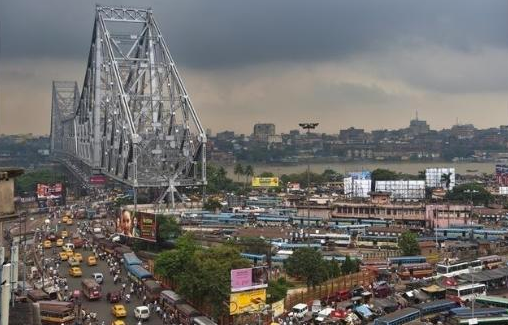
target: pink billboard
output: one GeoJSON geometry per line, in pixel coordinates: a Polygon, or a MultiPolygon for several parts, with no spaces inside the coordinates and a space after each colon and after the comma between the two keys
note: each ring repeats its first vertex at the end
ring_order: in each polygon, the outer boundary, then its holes
{"type": "Polygon", "coordinates": [[[268,287],[268,271],[267,267],[264,266],[260,267],[239,269],[235,269],[231,270],[231,291],[236,292],[255,289],[264,288],[268,287]]]}

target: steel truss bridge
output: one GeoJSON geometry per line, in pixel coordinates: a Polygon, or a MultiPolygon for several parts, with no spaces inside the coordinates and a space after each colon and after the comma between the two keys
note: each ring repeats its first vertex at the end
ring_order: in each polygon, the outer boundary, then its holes
{"type": "Polygon", "coordinates": [[[168,197],[173,203],[179,187],[206,185],[206,135],[163,37],[150,9],[97,6],[92,38],[83,85],[80,91],[76,82],[53,82],[51,124],[51,155],[83,180],[88,181],[91,175],[101,174],[134,188],[162,188],[159,203],[168,197]]]}

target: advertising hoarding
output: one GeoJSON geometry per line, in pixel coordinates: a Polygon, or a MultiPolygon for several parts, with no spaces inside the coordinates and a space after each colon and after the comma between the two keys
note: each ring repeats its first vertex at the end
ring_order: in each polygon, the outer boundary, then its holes
{"type": "Polygon", "coordinates": [[[364,180],[370,180],[371,178],[371,174],[373,174],[369,171],[362,171],[360,172],[349,172],[348,175],[350,177],[353,179],[364,180]]]}
{"type": "Polygon", "coordinates": [[[37,200],[39,208],[43,208],[64,205],[63,187],[63,183],[56,183],[52,185],[42,184],[38,183],[36,191],[37,193],[37,200]]]}
{"type": "Polygon", "coordinates": [[[344,185],[344,193],[346,197],[351,198],[365,198],[369,197],[369,193],[371,190],[371,179],[355,179],[351,177],[343,179],[344,185]]]}
{"type": "Polygon", "coordinates": [[[251,183],[252,187],[278,187],[279,185],[279,178],[277,177],[253,177],[251,183]]]}
{"type": "Polygon", "coordinates": [[[231,291],[236,292],[255,289],[264,288],[268,287],[268,268],[265,266],[260,266],[260,267],[237,269],[231,270],[231,291]]]}
{"type": "Polygon", "coordinates": [[[104,185],[106,182],[106,177],[103,175],[91,175],[89,179],[89,183],[92,185],[104,185]]]}
{"type": "Polygon", "coordinates": [[[262,310],[266,303],[266,289],[258,289],[256,290],[233,293],[230,296],[230,315],[235,315],[244,313],[249,312],[256,312],[262,310]]]}
{"type": "Polygon", "coordinates": [[[425,173],[426,177],[426,186],[432,188],[437,188],[442,187],[440,188],[451,190],[455,185],[455,168],[427,168],[425,173]],[[443,178],[443,175],[450,175],[450,182],[447,189],[446,183],[443,178]]]}
{"type": "Polygon", "coordinates": [[[273,317],[278,317],[284,313],[284,299],[274,302],[271,304],[271,308],[273,317]]]}
{"type": "Polygon", "coordinates": [[[155,213],[139,212],[133,213],[135,212],[125,209],[120,209],[116,222],[117,233],[118,232],[128,237],[133,237],[149,241],[157,241],[157,219],[155,213]]]}
{"type": "Polygon", "coordinates": [[[416,200],[425,198],[425,181],[421,180],[393,180],[389,181],[376,181],[375,186],[376,191],[386,192],[390,192],[391,199],[400,200],[416,200]]]}

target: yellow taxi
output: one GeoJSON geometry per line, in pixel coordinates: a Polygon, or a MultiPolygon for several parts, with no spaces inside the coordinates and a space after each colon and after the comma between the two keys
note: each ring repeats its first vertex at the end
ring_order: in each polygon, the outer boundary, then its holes
{"type": "Polygon", "coordinates": [[[63,239],[57,239],[56,244],[57,247],[59,247],[63,246],[64,242],[63,239]]]}
{"type": "Polygon", "coordinates": [[[68,220],[66,222],[67,225],[72,225],[73,223],[73,219],[72,218],[68,218],[68,220]]]}
{"type": "Polygon", "coordinates": [[[61,233],[61,237],[64,238],[68,237],[68,232],[66,230],[62,230],[61,233]]]}
{"type": "Polygon", "coordinates": [[[74,257],[77,261],[82,262],[83,258],[81,254],[82,253],[74,253],[74,257]]]}
{"type": "Polygon", "coordinates": [[[124,321],[119,319],[115,320],[114,319],[111,323],[111,325],[126,325],[124,321]]]}
{"type": "Polygon", "coordinates": [[[43,243],[43,247],[46,248],[51,248],[52,246],[52,242],[49,240],[45,240],[43,243]]]}
{"type": "Polygon", "coordinates": [[[97,261],[95,256],[91,255],[93,256],[88,256],[87,260],[87,264],[90,266],[93,266],[97,265],[97,261]]]}
{"type": "Polygon", "coordinates": [[[68,219],[69,219],[67,215],[66,217],[65,214],[62,218],[62,223],[67,223],[68,219]]]}
{"type": "Polygon", "coordinates": [[[61,261],[66,261],[68,260],[68,256],[67,256],[66,252],[60,252],[59,255],[61,261]]]}
{"type": "Polygon", "coordinates": [[[71,250],[66,251],[62,252],[66,254],[68,258],[70,258],[74,256],[74,252],[71,250]]]}
{"type": "Polygon", "coordinates": [[[80,267],[73,267],[69,268],[69,275],[75,277],[81,277],[82,275],[82,271],[80,267]]]}
{"type": "Polygon", "coordinates": [[[127,313],[125,308],[124,305],[120,304],[116,304],[112,306],[111,310],[112,314],[116,317],[125,317],[127,313]]]}
{"type": "Polygon", "coordinates": [[[68,258],[68,263],[70,267],[76,267],[74,266],[78,267],[80,266],[80,262],[73,257],[69,257],[71,258],[68,258]]]}

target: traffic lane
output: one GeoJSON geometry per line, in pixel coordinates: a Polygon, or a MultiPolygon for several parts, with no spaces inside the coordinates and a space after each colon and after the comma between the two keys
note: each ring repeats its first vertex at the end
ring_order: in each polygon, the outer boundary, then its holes
{"type": "MultiPolygon", "coordinates": [[[[86,262],[88,257],[94,253],[90,250],[86,250],[79,248],[74,251],[81,253],[83,257],[83,262],[81,262],[82,277],[71,277],[68,272],[70,267],[67,261],[60,262],[59,273],[62,277],[66,277],[70,294],[74,290],[81,290],[81,280],[85,278],[91,278],[93,273],[98,272],[104,274],[104,281],[101,285],[102,298],[99,300],[90,301],[84,297],[82,300],[82,308],[88,311],[96,312],[98,316],[99,324],[104,320],[106,324],[110,324],[112,320],[116,319],[111,313],[111,308],[113,305],[106,300],[106,293],[121,290],[122,286],[121,283],[114,284],[113,277],[109,273],[109,268],[106,262],[99,259],[97,266],[88,266],[86,262]]],[[[134,316],[134,307],[142,305],[142,296],[140,300],[135,294],[131,296],[131,302],[127,304],[123,300],[121,303],[127,308],[127,317],[124,319],[127,324],[136,324],[137,322],[134,316]]],[[[59,259],[58,253],[63,250],[59,247],[57,247],[54,254],[52,249],[45,249],[45,256],[59,259]]],[[[156,315],[152,314],[149,320],[143,323],[149,325],[162,324],[162,320],[156,315]]],[[[121,278],[126,278],[125,272],[121,266],[121,278]]],[[[75,227],[71,228],[67,225],[67,230],[76,231],[75,227]]],[[[126,285],[127,289],[130,289],[128,282],[126,285]]]]}

